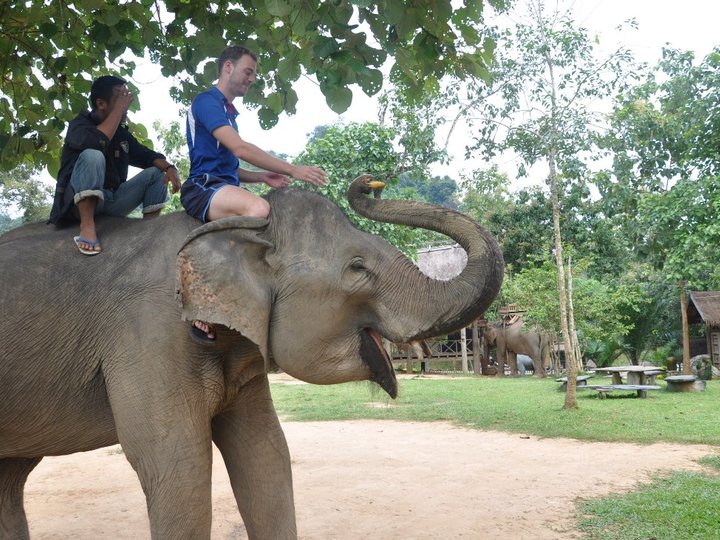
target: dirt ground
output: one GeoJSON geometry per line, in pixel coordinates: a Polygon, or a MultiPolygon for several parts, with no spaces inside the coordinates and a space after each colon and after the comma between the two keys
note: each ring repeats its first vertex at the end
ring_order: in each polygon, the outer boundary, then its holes
{"type": "MultiPolygon", "coordinates": [[[[299,537],[306,540],[385,538],[392,539],[514,539],[553,540],[579,538],[570,517],[576,500],[625,490],[661,471],[701,469],[693,460],[716,451],[713,447],[664,444],[647,445],[590,443],[566,439],[542,439],[514,434],[468,430],[441,423],[414,423],[383,421],[335,421],[303,423],[283,422],[292,455],[299,537]]],[[[45,458],[30,477],[26,490],[26,503],[31,535],[36,540],[61,539],[137,539],[150,538],[144,498],[137,478],[117,446],[68,456],[45,458]]],[[[216,450],[213,475],[213,539],[242,539],[246,536],[221,459],[216,450]]]]}

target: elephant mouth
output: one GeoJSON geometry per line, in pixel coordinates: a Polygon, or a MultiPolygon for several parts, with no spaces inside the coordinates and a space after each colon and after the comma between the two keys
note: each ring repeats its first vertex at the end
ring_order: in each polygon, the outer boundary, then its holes
{"type": "Polygon", "coordinates": [[[390,358],[383,346],[380,334],[375,330],[371,328],[365,328],[361,333],[361,338],[360,355],[362,360],[370,368],[371,374],[370,380],[379,385],[394,400],[397,396],[397,382],[390,358]]]}

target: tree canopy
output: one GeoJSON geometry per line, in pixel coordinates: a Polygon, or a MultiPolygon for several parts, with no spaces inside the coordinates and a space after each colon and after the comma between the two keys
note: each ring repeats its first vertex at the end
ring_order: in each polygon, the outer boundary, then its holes
{"type": "Polygon", "coordinates": [[[74,2],[48,2],[44,0],[11,0],[0,3],[0,169],[9,170],[21,163],[42,166],[52,162],[61,142],[59,135],[70,118],[86,107],[92,79],[110,70],[121,76],[131,76],[136,67],[136,59],[147,55],[161,67],[163,75],[178,83],[170,92],[175,100],[187,104],[192,96],[215,81],[217,69],[214,61],[228,44],[244,44],[259,54],[260,78],[245,100],[259,107],[259,119],[266,128],[275,125],[281,112],[294,113],[298,98],[293,86],[303,74],[315,77],[329,106],[338,113],[348,109],[354,85],[369,95],[377,94],[386,78],[381,68],[389,67],[393,82],[416,94],[435,86],[443,76],[486,78],[495,43],[483,33],[483,9],[486,4],[502,10],[506,0],[466,0],[460,3],[443,0],[336,0],[330,1],[250,0],[234,3],[222,0],[209,3],[180,0],[85,0],[74,2]]]}

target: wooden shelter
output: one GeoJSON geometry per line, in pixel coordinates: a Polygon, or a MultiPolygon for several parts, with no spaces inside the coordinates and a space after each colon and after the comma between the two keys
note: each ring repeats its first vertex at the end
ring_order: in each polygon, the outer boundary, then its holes
{"type": "Polygon", "coordinates": [[[720,291],[691,291],[688,293],[687,308],[687,316],[689,324],[704,324],[706,331],[707,354],[711,356],[713,366],[720,367],[720,291]]]}
{"type": "Polygon", "coordinates": [[[417,265],[423,273],[432,278],[442,280],[449,280],[459,275],[467,263],[467,254],[463,248],[458,245],[452,245],[418,250],[418,258],[417,265]]]}

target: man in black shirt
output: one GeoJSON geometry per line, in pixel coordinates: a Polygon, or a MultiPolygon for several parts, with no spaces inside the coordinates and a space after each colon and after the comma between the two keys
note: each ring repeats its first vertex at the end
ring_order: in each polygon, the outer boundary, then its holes
{"type": "Polygon", "coordinates": [[[124,80],[113,76],[101,76],[92,84],[90,98],[91,110],[80,113],[69,125],[62,151],[54,202],[49,222],[57,224],[68,219],[80,220],[80,234],[73,239],[81,253],[92,256],[101,252],[101,246],[96,234],[94,217],[97,213],[124,217],[141,204],[144,218],[156,217],[167,201],[167,183],[171,184],[174,193],[181,187],[176,168],[166,160],[165,156],[142,145],[130,133],[127,126],[127,112],[133,97],[124,80]],[[131,179],[127,179],[129,165],[144,169],[131,179]]]}

